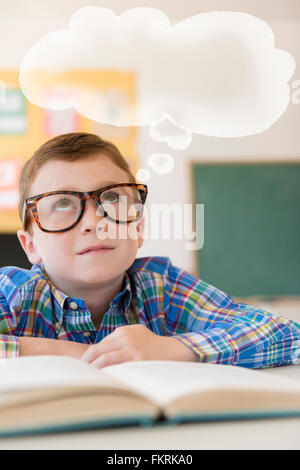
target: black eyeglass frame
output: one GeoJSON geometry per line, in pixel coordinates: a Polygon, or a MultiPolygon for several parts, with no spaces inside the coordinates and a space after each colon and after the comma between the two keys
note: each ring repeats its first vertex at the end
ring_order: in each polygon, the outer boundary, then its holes
{"type": "Polygon", "coordinates": [[[48,233],[64,232],[72,229],[76,225],[78,224],[81,219],[84,212],[86,201],[89,199],[94,199],[97,206],[101,211],[103,216],[118,224],[126,224],[136,222],[141,219],[143,212],[141,214],[138,218],[131,221],[122,221],[116,220],[110,217],[103,208],[100,200],[101,194],[109,189],[119,187],[131,187],[139,191],[142,205],[144,206],[148,192],[148,188],[146,184],[126,183],[119,183],[103,187],[97,190],[87,192],[71,191],[63,190],[65,191],[53,191],[30,197],[25,200],[23,216],[23,224],[24,222],[27,209],[31,211],[36,223],[41,230],[48,233]],[[78,196],[81,204],[81,209],[77,220],[69,227],[59,230],[50,230],[43,228],[38,217],[37,206],[38,201],[43,198],[55,194],[66,194],[78,196]]]}

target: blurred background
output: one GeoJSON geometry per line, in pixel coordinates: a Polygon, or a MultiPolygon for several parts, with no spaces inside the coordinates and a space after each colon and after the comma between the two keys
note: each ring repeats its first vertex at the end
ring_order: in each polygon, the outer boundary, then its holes
{"type": "MultiPolygon", "coordinates": [[[[29,102],[21,91],[18,78],[20,65],[27,50],[46,34],[54,30],[67,28],[70,16],[80,7],[99,6],[108,8],[119,14],[128,9],[140,6],[158,8],[168,16],[172,24],[198,13],[216,10],[227,10],[248,13],[267,22],[275,34],[275,47],[290,52],[296,61],[296,69],[289,86],[300,79],[300,5],[299,0],[189,0],[175,2],[171,0],[158,1],[110,0],[97,1],[89,0],[1,0],[0,9],[0,266],[13,265],[31,269],[30,264],[17,239],[16,232],[21,226],[17,213],[18,193],[18,179],[22,165],[42,143],[58,134],[76,131],[94,132],[116,144],[128,161],[134,173],[140,168],[146,168],[149,155],[156,152],[169,152],[176,161],[173,170],[163,176],[152,172],[148,183],[149,191],[148,204],[204,204],[204,246],[197,250],[187,250],[185,239],[146,239],[137,256],[168,256],[174,264],[212,284],[237,299],[261,306],[276,313],[288,314],[291,318],[300,320],[300,103],[291,101],[286,111],[274,125],[260,134],[237,138],[216,138],[193,134],[192,144],[185,150],[172,150],[165,144],[154,141],[149,134],[149,126],[125,128],[100,124],[77,114],[73,108],[57,111],[41,108],[29,102]]],[[[122,86],[124,93],[129,93],[135,82],[129,78],[122,86]]],[[[199,235],[203,227],[195,219],[193,229],[199,235]]]]}

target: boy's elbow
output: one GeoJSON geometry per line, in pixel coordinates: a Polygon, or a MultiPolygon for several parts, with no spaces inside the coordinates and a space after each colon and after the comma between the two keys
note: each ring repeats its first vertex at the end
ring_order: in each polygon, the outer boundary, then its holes
{"type": "Polygon", "coordinates": [[[7,359],[17,357],[19,356],[20,350],[19,338],[16,336],[4,334],[0,334],[0,358],[3,359],[7,359]]]}

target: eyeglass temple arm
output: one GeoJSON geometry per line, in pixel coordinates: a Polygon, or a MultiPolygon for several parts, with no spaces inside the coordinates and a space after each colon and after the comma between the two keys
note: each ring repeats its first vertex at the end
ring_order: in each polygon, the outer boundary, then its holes
{"type": "Polygon", "coordinates": [[[26,202],[24,202],[22,213],[22,218],[21,220],[24,227],[25,220],[26,208],[27,210],[26,202]]]}

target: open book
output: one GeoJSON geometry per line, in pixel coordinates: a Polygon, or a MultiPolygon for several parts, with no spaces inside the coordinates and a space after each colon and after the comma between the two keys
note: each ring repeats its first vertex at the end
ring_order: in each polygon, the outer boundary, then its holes
{"type": "Polygon", "coordinates": [[[19,434],[139,424],[144,425],[155,424],[159,422],[173,423],[217,419],[226,419],[300,415],[300,382],[289,378],[272,375],[262,371],[252,370],[235,366],[187,362],[163,361],[144,361],[130,362],[109,366],[100,370],[80,360],[58,356],[31,356],[4,360],[0,360],[0,436],[14,435],[19,434]]]}

